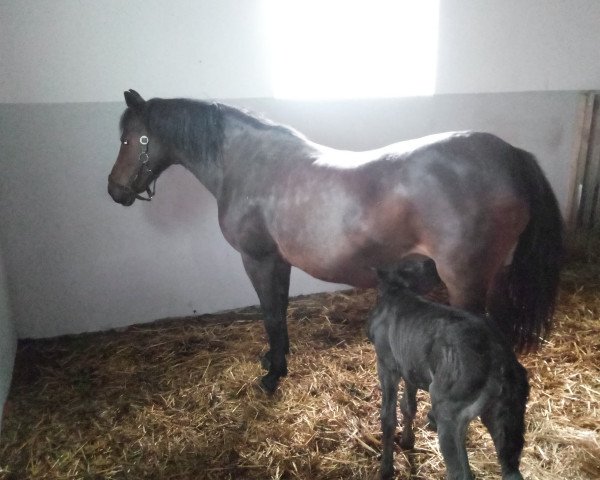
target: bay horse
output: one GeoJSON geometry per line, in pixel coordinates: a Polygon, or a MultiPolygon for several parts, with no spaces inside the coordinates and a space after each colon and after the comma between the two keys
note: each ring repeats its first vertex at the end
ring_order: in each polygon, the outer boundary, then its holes
{"type": "Polygon", "coordinates": [[[151,200],[157,178],[169,165],[180,164],[189,170],[216,198],[220,228],[226,240],[241,254],[243,265],[259,298],[270,348],[261,361],[268,372],[260,381],[266,390],[273,393],[281,377],[287,374],[286,353],[290,353],[286,317],[291,266],[295,266],[318,279],[358,287],[377,286],[377,270],[396,263],[409,254],[422,254],[434,260],[439,276],[447,287],[450,304],[475,313],[489,313],[521,352],[536,347],[550,326],[558,283],[562,250],[562,219],[555,196],[534,156],[488,133],[466,131],[437,134],[364,152],[343,151],[319,145],[292,129],[225,104],[187,99],[143,99],[135,90],[124,92],[127,107],[120,120],[121,146],[108,180],[108,192],[115,202],[129,207],[136,199],[151,200]]]}

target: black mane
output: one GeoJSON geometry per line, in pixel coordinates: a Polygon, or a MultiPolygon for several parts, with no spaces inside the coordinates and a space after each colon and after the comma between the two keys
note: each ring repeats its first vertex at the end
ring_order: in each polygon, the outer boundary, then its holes
{"type": "Polygon", "coordinates": [[[223,104],[219,104],[220,110],[229,114],[258,129],[265,130],[274,130],[294,136],[303,136],[298,131],[288,126],[276,123],[263,116],[246,109],[231,106],[223,104]]]}
{"type": "Polygon", "coordinates": [[[269,120],[242,109],[219,103],[179,98],[175,99],[154,98],[145,102],[143,111],[139,112],[131,108],[127,108],[121,117],[120,124],[121,131],[136,121],[140,122],[147,128],[149,136],[154,136],[182,151],[191,158],[209,161],[215,161],[219,156],[224,136],[224,115],[230,115],[255,128],[263,130],[276,130],[280,132],[296,136],[300,135],[294,130],[288,127],[274,123],[269,120]]]}

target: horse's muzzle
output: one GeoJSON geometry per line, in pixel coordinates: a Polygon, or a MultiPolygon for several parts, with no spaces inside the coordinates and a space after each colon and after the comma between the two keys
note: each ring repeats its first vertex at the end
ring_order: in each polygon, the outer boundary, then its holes
{"type": "Polygon", "coordinates": [[[108,184],[108,192],[112,199],[116,202],[120,204],[125,206],[129,206],[133,204],[136,198],[136,194],[131,188],[117,184],[113,182],[109,179],[108,184]]]}

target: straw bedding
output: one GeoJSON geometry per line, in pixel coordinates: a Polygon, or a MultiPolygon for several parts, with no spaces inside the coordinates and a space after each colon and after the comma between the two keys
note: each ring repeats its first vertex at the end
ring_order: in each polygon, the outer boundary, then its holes
{"type": "MultiPolygon", "coordinates": [[[[257,361],[267,345],[258,309],[250,308],[208,316],[162,321],[115,331],[20,343],[11,393],[6,407],[0,445],[0,479],[377,479],[380,447],[379,408],[381,398],[376,378],[374,352],[365,335],[365,320],[375,300],[375,292],[355,290],[295,298],[289,306],[289,326],[292,350],[289,360],[289,373],[274,396],[268,396],[255,386],[262,372],[257,361]]],[[[574,256],[564,271],[555,328],[546,345],[538,352],[521,358],[530,375],[531,393],[527,413],[526,445],[522,458],[522,471],[528,479],[600,479],[600,258],[587,251],[574,256]]],[[[395,462],[398,478],[443,479],[444,469],[435,434],[425,429],[428,394],[420,392],[416,448],[409,452],[396,451],[395,462]]],[[[471,465],[478,479],[500,478],[492,441],[478,420],[469,429],[468,446],[471,465]]]]}

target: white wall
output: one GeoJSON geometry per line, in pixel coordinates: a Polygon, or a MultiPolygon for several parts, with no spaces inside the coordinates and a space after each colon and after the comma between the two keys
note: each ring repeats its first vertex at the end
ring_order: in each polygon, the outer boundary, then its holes
{"type": "MultiPolygon", "coordinates": [[[[569,167],[576,123],[577,93],[568,92],[489,95],[481,92],[572,90],[599,88],[600,4],[597,0],[531,0],[483,0],[475,2],[441,0],[437,90],[445,94],[427,98],[345,102],[297,103],[272,100],[260,1],[218,0],[187,1],[133,0],[0,0],[0,157],[4,174],[0,177],[0,241],[4,247],[8,288],[18,337],[39,337],[126,325],[162,317],[205,312],[257,303],[237,254],[224,242],[218,228],[213,200],[194,178],[178,167],[166,172],[159,182],[156,201],[126,209],[113,203],[106,194],[106,177],[117,153],[117,121],[122,108],[122,90],[136,88],[145,96],[188,96],[202,98],[234,98],[233,103],[251,107],[299,129],[317,141],[342,148],[363,149],[438,131],[469,128],[489,130],[538,155],[565,207],[569,167]]],[[[334,288],[295,273],[292,293],[334,288]]]]}
{"type": "Polygon", "coordinates": [[[2,414],[11,381],[13,364],[16,351],[16,335],[13,324],[13,319],[11,314],[5,274],[1,250],[0,253],[0,428],[1,430],[2,414]]]}
{"type": "Polygon", "coordinates": [[[600,0],[441,0],[438,63],[437,93],[460,93],[518,91],[574,90],[600,89],[600,0]]]}
{"type": "MultiPolygon", "coordinates": [[[[166,317],[209,312],[259,303],[243,270],[240,257],[223,239],[219,229],[214,199],[191,175],[178,166],[168,171],[158,180],[158,196],[150,205],[139,201],[132,209],[115,204],[107,193],[107,177],[118,150],[118,120],[124,106],[119,103],[81,103],[77,104],[24,104],[0,105],[0,153],[3,173],[0,179],[0,242],[6,246],[5,258],[18,338],[48,336],[115,327],[166,317]]],[[[295,273],[292,293],[322,291],[325,285],[295,273]]]]}
{"type": "MultiPolygon", "coordinates": [[[[96,102],[119,101],[122,90],[134,88],[154,96],[187,96],[205,98],[239,98],[270,97],[271,93],[264,24],[260,0],[170,0],[102,0],[0,0],[0,102],[17,103],[42,102],[96,102]]],[[[596,0],[440,0],[440,13],[437,94],[553,90],[576,90],[595,89],[600,86],[600,28],[600,2],[596,0]]]]}
{"type": "Polygon", "coordinates": [[[0,57],[3,67],[0,71],[0,102],[20,103],[41,102],[92,102],[119,101],[123,90],[134,88],[149,92],[154,96],[182,96],[226,98],[271,96],[261,32],[260,2],[256,0],[169,0],[82,0],[0,0],[0,57]]]}

